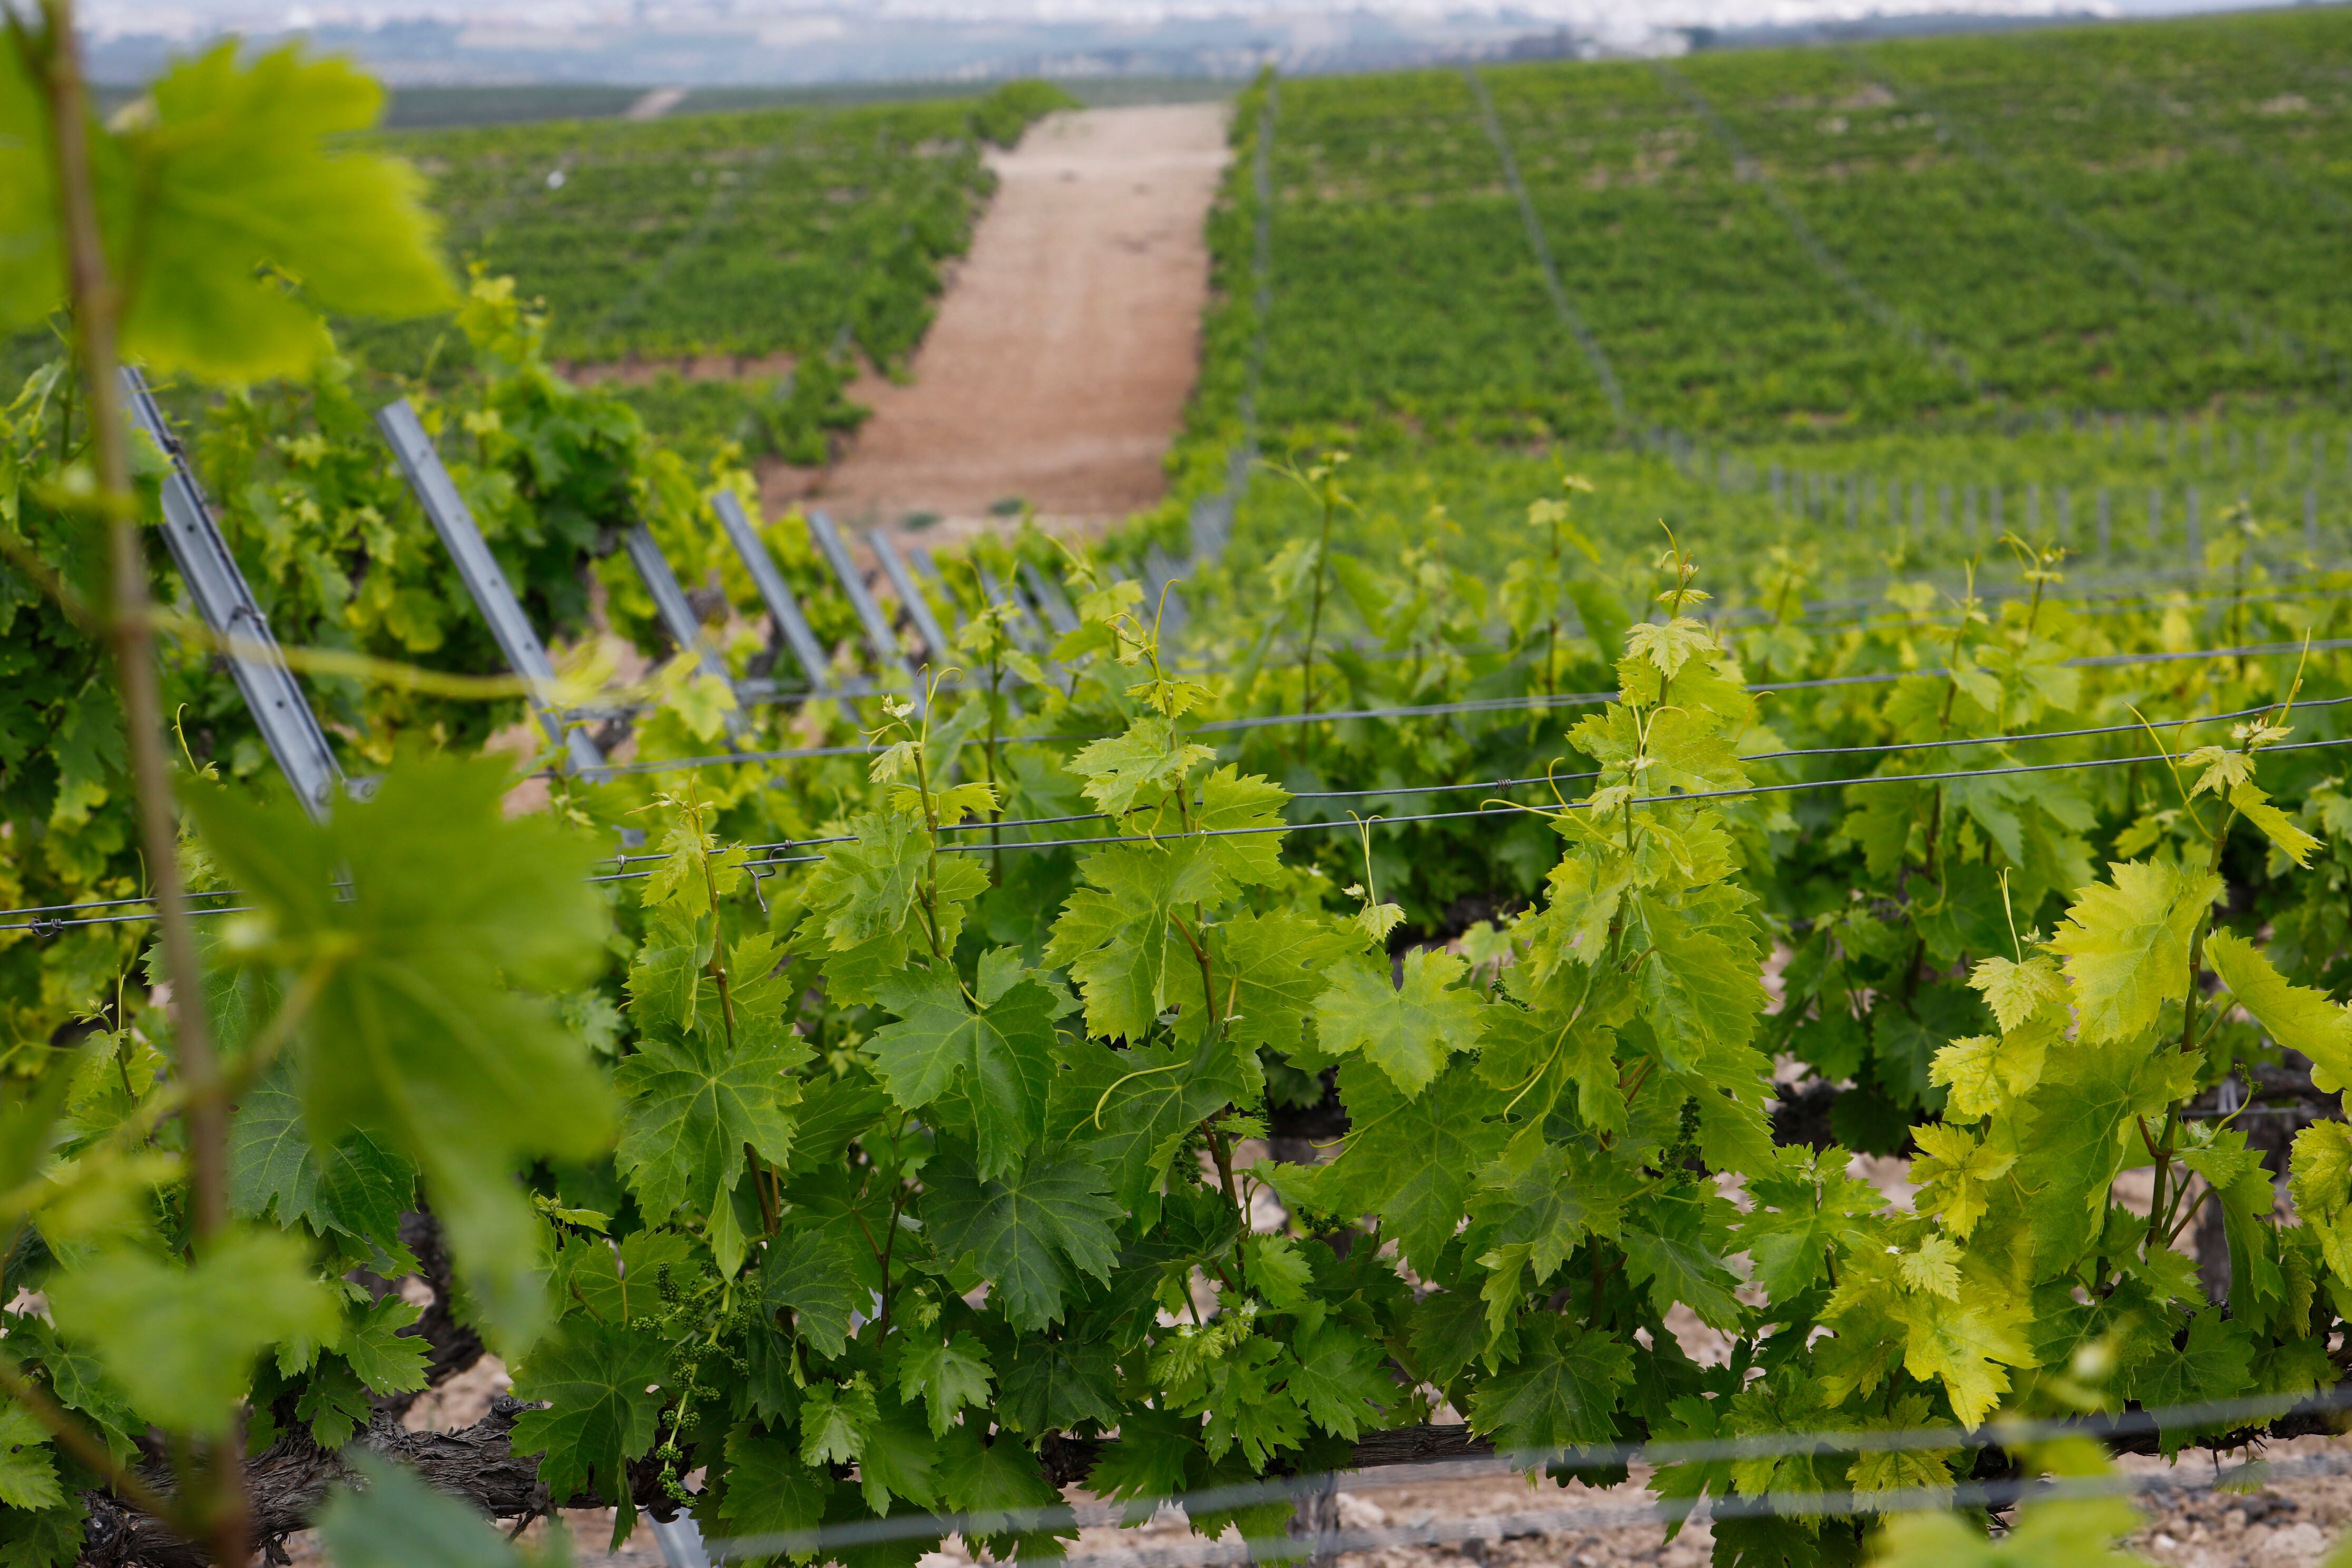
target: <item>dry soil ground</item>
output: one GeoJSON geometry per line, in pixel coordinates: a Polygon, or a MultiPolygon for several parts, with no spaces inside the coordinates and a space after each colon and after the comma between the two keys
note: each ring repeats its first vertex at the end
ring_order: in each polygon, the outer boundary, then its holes
{"type": "Polygon", "coordinates": [[[1015,150],[992,156],[1001,183],[902,386],[869,376],[851,395],[875,410],[842,461],[817,477],[782,469],[769,477],[772,500],[810,489],[842,520],[898,523],[911,514],[936,514],[949,534],[982,525],[992,505],[1019,499],[1051,519],[1075,523],[1117,518],[1160,499],[1162,457],[1176,432],[1198,368],[1200,321],[1209,290],[1203,223],[1227,155],[1222,103],[1094,110],[1054,114],[1032,128],[1015,150]]]}
{"type": "MultiPolygon", "coordinates": [[[[1669,1542],[1664,1524],[1589,1524],[1528,1535],[1472,1522],[1498,1516],[1612,1510],[1646,1500],[1640,1480],[1606,1491],[1548,1482],[1533,1489],[1514,1477],[1432,1481],[1347,1493],[1339,1500],[1340,1529],[1352,1532],[1426,1531],[1438,1542],[1343,1553],[1341,1568],[1699,1568],[1711,1557],[1712,1539],[1705,1522],[1693,1523],[1669,1542]]],[[[2251,1491],[2212,1491],[2210,1461],[2189,1456],[2172,1468],[2153,1458],[2126,1460],[2134,1474],[2173,1483],[2143,1501],[2144,1526],[2126,1544],[2167,1568],[2315,1568],[2352,1524],[2352,1439],[2304,1438],[2273,1446],[2267,1456],[2281,1475],[2251,1491]],[[2286,1473],[2313,1460],[2345,1465],[2344,1473],[2297,1476],[2286,1473]]],[[[1089,1528],[1072,1550],[1073,1568],[1152,1568],[1157,1552],[1179,1557],[1199,1541],[1170,1512],[1138,1532],[1089,1528]]],[[[659,1568],[661,1559],[650,1531],[642,1525],[618,1552],[606,1552],[612,1523],[609,1512],[567,1513],[578,1568],[659,1568]]],[[[488,1359],[411,1411],[414,1425],[463,1426],[478,1417],[506,1382],[498,1363],[488,1359]]],[[[953,1549],[927,1557],[920,1568],[965,1568],[971,1557],[953,1549]]],[[[313,1542],[298,1537],[291,1554],[302,1568],[320,1563],[313,1542]]]]}

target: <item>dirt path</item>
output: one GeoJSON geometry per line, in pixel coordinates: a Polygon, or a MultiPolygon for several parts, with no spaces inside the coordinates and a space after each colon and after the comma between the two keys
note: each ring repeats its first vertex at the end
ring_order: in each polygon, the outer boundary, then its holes
{"type": "MultiPolygon", "coordinates": [[[[1200,321],[1209,289],[1203,223],[1225,160],[1224,105],[1214,103],[1108,109],[1055,114],[1030,130],[1017,149],[992,158],[1002,183],[902,386],[869,379],[851,393],[876,411],[844,460],[816,479],[816,495],[845,521],[898,522],[917,512],[971,525],[1000,502],[1024,499],[1045,515],[1072,522],[1117,517],[1156,501],[1162,492],[1161,458],[1176,431],[1198,367],[1200,321]]],[[[769,481],[775,500],[807,484],[782,469],[769,481]]]]}

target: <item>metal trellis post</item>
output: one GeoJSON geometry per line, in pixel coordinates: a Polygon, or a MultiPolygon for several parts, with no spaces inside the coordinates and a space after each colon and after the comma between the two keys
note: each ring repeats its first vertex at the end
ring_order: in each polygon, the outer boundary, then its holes
{"type": "Polygon", "coordinates": [[[173,465],[161,489],[164,539],[200,616],[217,635],[235,641],[224,653],[236,684],[283,774],[312,819],[321,819],[344,780],[330,745],[221,531],[194,472],[138,369],[127,366],[121,371],[129,419],[173,465]]]}
{"type": "Polygon", "coordinates": [[[605,758],[593,741],[546,700],[556,676],[544,646],[495,560],[415,410],[404,397],[378,410],[375,421],[394,451],[407,483],[452,557],[469,593],[486,620],[511,670],[530,684],[530,703],[550,742],[565,751],[572,771],[586,778],[604,777],[605,758]]]}

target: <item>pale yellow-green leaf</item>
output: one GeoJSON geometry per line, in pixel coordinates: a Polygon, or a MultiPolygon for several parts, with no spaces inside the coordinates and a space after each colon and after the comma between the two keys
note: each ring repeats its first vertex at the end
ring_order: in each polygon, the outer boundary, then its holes
{"type": "Polygon", "coordinates": [[[2263,954],[2235,933],[2218,931],[2207,942],[2204,953],[2221,981],[2279,1045],[2304,1053],[2314,1061],[2314,1082],[2325,1091],[2336,1092],[2352,1084],[2352,1013],[2320,992],[2287,983],[2263,954]]]}
{"type": "Polygon", "coordinates": [[[1944,1237],[1930,1235],[1923,1238],[1917,1247],[1898,1258],[1898,1273],[1905,1286],[1912,1291],[1923,1291],[1955,1300],[1959,1300],[1960,1279],[1958,1266],[1962,1255],[1959,1247],[1944,1237]]]}
{"type": "Polygon", "coordinates": [[[2266,794],[2249,782],[2231,789],[2229,798],[2232,806],[2298,867],[2307,866],[2310,853],[2319,846],[2319,840],[2300,827],[2284,812],[2271,803],[2266,794]]]}
{"type": "Polygon", "coordinates": [[[2336,1214],[2352,1201],[2352,1125],[2338,1121],[2320,1121],[2302,1130],[2295,1137],[2290,1162],[2290,1192],[2299,1215],[2309,1220],[2336,1214]]]}
{"type": "Polygon", "coordinates": [[[2001,1110],[2035,1087],[2042,1077],[2049,1045],[2063,1035],[2065,1016],[2053,1013],[2037,1019],[2014,1034],[1956,1039],[1937,1052],[1930,1066],[1930,1081],[1949,1090],[1946,1114],[1950,1121],[1971,1121],[2001,1110]]]}
{"type": "Polygon", "coordinates": [[[1989,1139],[1982,1144],[1965,1128],[1928,1122],[1916,1129],[1914,1136],[1922,1152],[1912,1165],[1911,1177],[1922,1186],[1916,1202],[1921,1212],[1939,1215],[1951,1234],[1966,1240],[1988,1206],[1987,1184],[2005,1175],[2019,1158],[2012,1149],[2000,1147],[1989,1139]]]}
{"type": "MultiPolygon", "coordinates": [[[[122,291],[121,351],[154,369],[236,382],[304,373],[328,346],[320,312],[404,317],[446,308],[455,298],[417,174],[403,161],[349,145],[346,138],[374,124],[383,105],[383,89],[342,60],[307,61],[290,47],[241,63],[234,40],[173,66],[152,83],[140,111],[89,132],[99,209],[115,282],[122,291]]],[[[17,142],[22,117],[12,68],[0,77],[0,314],[17,323],[55,308],[63,290],[53,221],[15,198],[28,155],[46,156],[46,133],[17,142]]],[[[46,174],[28,186],[46,196],[46,174]]]]}
{"type": "Polygon", "coordinates": [[[2220,878],[2161,862],[2127,862],[2111,866],[2113,880],[2081,889],[2068,917],[2048,945],[2064,957],[2064,969],[2074,991],[2081,1040],[2089,1043],[2124,1039],[2154,1023],[2166,1002],[2186,996],[2188,950],[2195,927],[2224,887],[2220,878]]]}
{"type": "Polygon", "coordinates": [[[2012,1032],[2044,1006],[2064,1002],[2065,982],[2054,960],[2039,954],[2019,963],[1997,956],[1987,957],[1977,964],[1968,983],[1984,995],[2004,1033],[2012,1032]]]}
{"type": "Polygon", "coordinates": [[[1906,1295],[1889,1310],[1906,1330],[1905,1367],[1915,1378],[1941,1381],[1956,1415],[1963,1425],[1977,1426],[1990,1413],[2010,1385],[2005,1367],[2032,1365],[2032,1353],[2017,1331],[2029,1314],[1979,1287],[1964,1284],[1956,1300],[1932,1292],[1906,1295]]]}

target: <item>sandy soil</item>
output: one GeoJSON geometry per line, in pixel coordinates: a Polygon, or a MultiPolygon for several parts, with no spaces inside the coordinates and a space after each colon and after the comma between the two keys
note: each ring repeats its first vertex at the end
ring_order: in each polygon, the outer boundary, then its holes
{"type": "MultiPolygon", "coordinates": [[[[1226,155],[1222,103],[1106,109],[1053,115],[1032,128],[1016,150],[992,157],[1002,183],[913,362],[910,385],[867,378],[850,394],[876,410],[843,461],[815,479],[815,493],[843,520],[898,522],[910,513],[930,513],[969,528],[1002,500],[1025,500],[1049,517],[1075,521],[1116,517],[1155,502],[1162,492],[1161,458],[1176,431],[1197,370],[1199,324],[1209,289],[1203,225],[1226,155]]],[[[781,468],[767,479],[772,501],[803,492],[808,477],[781,468]]]]}

